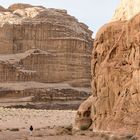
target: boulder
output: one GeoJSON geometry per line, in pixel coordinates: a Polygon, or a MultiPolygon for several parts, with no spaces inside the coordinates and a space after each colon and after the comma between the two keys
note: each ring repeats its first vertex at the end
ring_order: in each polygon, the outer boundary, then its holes
{"type": "Polygon", "coordinates": [[[76,114],[75,121],[73,128],[75,130],[85,130],[89,128],[92,124],[91,110],[94,98],[92,97],[94,96],[91,96],[80,105],[78,110],[76,114]]]}

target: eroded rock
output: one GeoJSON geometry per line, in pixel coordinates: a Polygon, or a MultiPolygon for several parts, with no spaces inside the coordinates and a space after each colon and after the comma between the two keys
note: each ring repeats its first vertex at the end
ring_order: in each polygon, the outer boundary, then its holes
{"type": "Polygon", "coordinates": [[[93,130],[95,128],[97,129],[121,132],[130,132],[134,134],[140,135],[139,127],[140,127],[139,122],[140,110],[139,106],[140,106],[139,96],[140,98],[140,50],[139,46],[140,44],[140,32],[139,28],[140,20],[140,13],[129,21],[117,21],[106,25],[101,28],[97,34],[95,40],[93,52],[92,67],[92,84],[93,96],[97,97],[96,103],[93,100],[93,104],[96,110],[95,114],[92,118],[95,123],[93,130]]]}
{"type": "MultiPolygon", "coordinates": [[[[134,134],[140,137],[140,119],[139,121],[140,113],[140,27],[139,29],[140,21],[140,14],[134,15],[137,13],[134,11],[133,15],[125,16],[123,19],[122,15],[118,14],[119,18],[116,18],[117,21],[109,23],[103,26],[98,32],[94,41],[94,45],[92,53],[91,71],[92,77],[92,81],[91,83],[93,96],[92,103],[91,112],[91,116],[93,123],[93,131],[95,130],[100,133],[100,131],[104,131],[128,134],[134,134]],[[135,16],[134,17],[130,19],[131,16],[135,16]]],[[[134,5],[139,6],[139,1],[135,0],[125,1],[123,2],[130,4],[133,8],[129,10],[137,9],[134,5]],[[136,3],[133,1],[137,1],[136,3]]],[[[120,6],[126,6],[127,9],[128,4],[120,6]]]]}
{"type": "Polygon", "coordinates": [[[129,20],[133,17],[140,12],[140,1],[138,0],[121,0],[121,1],[118,7],[115,12],[114,17],[113,15],[112,21],[123,20],[129,20]]]}
{"type": "Polygon", "coordinates": [[[89,128],[92,124],[91,110],[94,98],[92,97],[94,96],[91,96],[80,105],[78,110],[76,114],[74,128],[76,130],[85,130],[89,128]]]}
{"type": "Polygon", "coordinates": [[[93,32],[89,30],[87,26],[82,23],[79,23],[75,17],[68,15],[66,10],[62,10],[50,8],[46,8],[39,6],[34,6],[27,4],[14,4],[8,8],[8,12],[0,12],[0,82],[21,82],[34,81],[44,83],[62,83],[64,82],[74,87],[90,87],[90,82],[91,78],[90,71],[90,63],[93,40],[91,37],[93,32]]]}

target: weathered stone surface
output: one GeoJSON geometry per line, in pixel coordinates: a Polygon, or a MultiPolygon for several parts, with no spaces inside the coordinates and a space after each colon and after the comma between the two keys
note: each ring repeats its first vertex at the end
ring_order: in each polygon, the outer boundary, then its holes
{"type": "Polygon", "coordinates": [[[92,33],[84,23],[79,23],[77,19],[67,14],[67,10],[62,10],[49,8],[49,9],[39,6],[38,7],[25,4],[14,4],[8,8],[9,12],[1,12],[0,15],[0,82],[22,82],[33,81],[45,83],[61,83],[65,82],[73,86],[79,87],[83,86],[86,87],[90,87],[90,78],[91,80],[90,71],[90,64],[92,45],[93,40],[91,39],[92,33]]]}
{"type": "Polygon", "coordinates": [[[139,119],[140,115],[140,46],[140,32],[139,28],[140,20],[140,14],[130,20],[125,22],[121,21],[110,23],[102,27],[99,31],[96,36],[92,57],[92,86],[93,96],[98,99],[93,103],[92,113],[93,112],[92,117],[94,124],[94,128],[98,129],[121,132],[130,132],[136,134],[140,136],[140,129],[139,131],[140,123],[139,119]]]}
{"type": "Polygon", "coordinates": [[[23,100],[27,97],[30,97],[26,99],[28,100],[26,101],[40,101],[38,102],[44,101],[42,102],[49,101],[62,101],[71,100],[69,101],[83,100],[87,98],[87,94],[91,95],[90,90],[91,89],[85,88],[73,87],[68,84],[57,83],[57,84],[42,83],[38,82],[28,81],[30,82],[11,83],[1,83],[0,92],[0,97],[2,102],[3,102],[2,99],[4,99],[9,100],[9,101],[17,98],[18,99],[22,98],[23,100]]]}
{"type": "MultiPolygon", "coordinates": [[[[119,132],[126,133],[130,133],[138,135],[140,137],[140,94],[140,14],[134,16],[131,20],[125,21],[118,21],[107,24],[102,27],[98,32],[94,41],[94,45],[92,53],[91,71],[92,75],[92,91],[93,95],[91,111],[90,117],[92,118],[93,124],[93,130],[97,130],[112,131],[119,133],[119,132]]],[[[85,113],[88,109],[86,106],[85,101],[79,108],[78,113],[83,115],[83,109],[85,113]]],[[[80,122],[78,120],[83,118],[79,115],[77,121],[76,119],[76,124],[80,122]]],[[[87,104],[91,97],[86,101],[87,104]]],[[[78,126],[82,125],[81,121],[78,126]]]]}
{"type": "Polygon", "coordinates": [[[13,12],[14,11],[18,9],[24,9],[28,8],[33,7],[32,5],[28,4],[16,3],[17,4],[10,5],[8,8],[8,10],[13,12]]]}
{"type": "Polygon", "coordinates": [[[26,3],[22,4],[24,3],[15,3],[17,4],[10,5],[7,10],[13,12],[17,10],[20,10],[18,11],[22,10],[26,10],[26,8],[33,8],[34,7],[35,8],[36,7],[44,9],[47,9],[45,7],[41,6],[35,6],[28,4],[24,4],[26,3]]]}
{"type": "Polygon", "coordinates": [[[128,20],[132,18],[134,16],[140,12],[140,1],[138,0],[121,0],[121,1],[118,7],[115,12],[114,17],[113,15],[112,21],[123,20],[128,20]]]}
{"type": "Polygon", "coordinates": [[[78,130],[85,130],[89,128],[92,124],[91,114],[91,110],[94,99],[94,98],[95,97],[91,96],[80,105],[76,115],[75,118],[75,122],[73,128],[73,129],[78,130]]]}

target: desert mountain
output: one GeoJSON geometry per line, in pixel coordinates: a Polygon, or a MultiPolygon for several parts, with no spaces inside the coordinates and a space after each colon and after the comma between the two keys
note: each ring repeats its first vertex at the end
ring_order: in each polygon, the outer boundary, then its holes
{"type": "MultiPolygon", "coordinates": [[[[27,4],[12,4],[8,9],[0,8],[0,73],[1,91],[3,94],[3,91],[7,93],[17,93],[22,96],[26,95],[31,92],[25,92],[26,86],[24,85],[31,85],[33,94],[35,93],[34,89],[42,89],[38,92],[48,93],[50,91],[46,90],[48,84],[52,83],[58,84],[60,85],[55,87],[70,89],[76,87],[90,88],[91,73],[90,75],[90,65],[92,45],[93,41],[91,37],[92,33],[85,24],[81,23],[74,17],[69,15],[66,10],[47,8],[40,6],[34,6],[27,4]],[[2,83],[4,83],[4,87],[3,87],[2,83]],[[13,92],[9,91],[12,90],[13,92]]],[[[73,94],[73,90],[68,91],[73,94]]],[[[60,92],[63,97],[63,92],[60,92]]],[[[54,86],[52,85],[51,90],[54,86]]],[[[81,90],[80,88],[77,91],[81,90]]]]}

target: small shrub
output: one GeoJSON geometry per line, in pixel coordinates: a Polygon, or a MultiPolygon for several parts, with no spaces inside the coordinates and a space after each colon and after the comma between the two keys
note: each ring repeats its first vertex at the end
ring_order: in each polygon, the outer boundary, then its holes
{"type": "Polygon", "coordinates": [[[89,125],[83,125],[79,128],[82,130],[87,130],[89,127],[89,125]]]}
{"type": "Polygon", "coordinates": [[[43,137],[43,134],[39,134],[37,135],[35,136],[37,137],[43,137]]]}
{"type": "Polygon", "coordinates": [[[11,129],[9,130],[11,131],[19,131],[19,128],[13,128],[11,129]]]}

